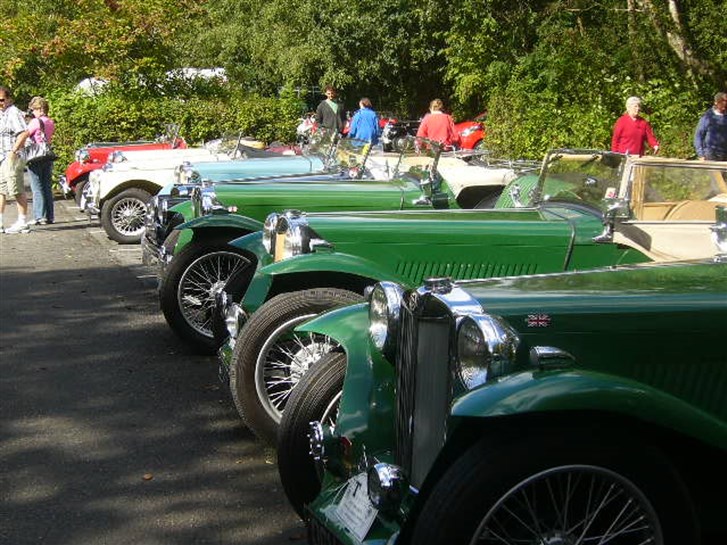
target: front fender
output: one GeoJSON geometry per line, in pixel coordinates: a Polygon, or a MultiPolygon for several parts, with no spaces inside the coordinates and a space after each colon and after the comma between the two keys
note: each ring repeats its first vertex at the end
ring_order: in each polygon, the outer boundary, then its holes
{"type": "Polygon", "coordinates": [[[393,365],[384,359],[379,351],[373,348],[368,335],[369,326],[368,303],[360,303],[327,312],[297,327],[296,330],[325,334],[339,342],[346,353],[347,365],[336,430],[336,435],[345,436],[352,440],[357,454],[354,459],[361,455],[363,448],[369,449],[368,453],[380,452],[390,448],[395,442],[395,399],[394,390],[396,379],[393,365]]]}
{"type": "Polygon", "coordinates": [[[102,163],[81,163],[74,161],[68,165],[65,174],[68,185],[73,188],[81,177],[86,176],[92,171],[102,167],[102,163]]]}
{"type": "Polygon", "coordinates": [[[256,255],[260,266],[264,266],[273,263],[273,258],[262,243],[263,235],[262,231],[256,230],[257,231],[250,232],[229,242],[230,245],[248,253],[256,255]]]}
{"type": "Polygon", "coordinates": [[[315,253],[304,254],[280,261],[265,267],[260,271],[271,276],[287,274],[325,271],[343,273],[379,280],[388,280],[408,285],[407,279],[389,270],[384,270],[375,262],[352,255],[340,253],[315,253]]]}
{"type": "Polygon", "coordinates": [[[360,355],[367,353],[369,316],[367,303],[359,303],[326,312],[298,326],[296,330],[323,334],[333,338],[342,345],[347,354],[360,355]]]}
{"type": "Polygon", "coordinates": [[[605,412],[622,415],[634,420],[651,422],[663,427],[672,429],[723,449],[727,449],[727,426],[713,416],[697,409],[685,402],[643,383],[609,375],[581,370],[562,371],[528,371],[509,376],[497,382],[485,385],[462,396],[453,403],[451,416],[483,418],[525,414],[570,411],[582,411],[605,412]]]}
{"type": "Polygon", "coordinates": [[[140,176],[138,172],[133,172],[133,176],[125,172],[104,172],[101,181],[99,189],[99,197],[101,201],[108,200],[124,190],[137,187],[145,189],[153,193],[157,192],[168,183],[169,177],[152,176],[148,172],[140,176]]]}
{"type": "Polygon", "coordinates": [[[202,228],[213,228],[228,227],[236,228],[250,232],[263,230],[263,223],[250,217],[229,213],[216,213],[192,219],[176,227],[176,229],[190,229],[194,230],[202,228]]]}

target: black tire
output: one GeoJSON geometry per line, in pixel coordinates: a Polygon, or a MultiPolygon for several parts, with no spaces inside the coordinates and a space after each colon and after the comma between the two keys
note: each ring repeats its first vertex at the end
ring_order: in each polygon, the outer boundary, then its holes
{"type": "Polygon", "coordinates": [[[624,433],[598,436],[587,430],[523,433],[518,439],[482,441],[456,460],[438,480],[417,518],[410,542],[418,545],[471,544],[485,545],[504,542],[495,535],[506,535],[509,543],[605,543],[627,545],[647,542],[656,545],[674,545],[698,542],[693,507],[673,468],[659,450],[642,443],[636,438],[625,438],[624,433]],[[628,523],[634,523],[641,515],[642,520],[627,533],[624,529],[628,523]],[[609,500],[593,510],[608,495],[609,500]],[[600,541],[592,536],[607,535],[600,541]]]}
{"type": "Polygon", "coordinates": [[[147,204],[152,195],[147,191],[139,188],[131,188],[123,191],[108,200],[102,205],[101,214],[101,223],[109,238],[123,244],[129,244],[140,243],[144,228],[147,204]]]}
{"type": "Polygon", "coordinates": [[[216,293],[223,288],[228,279],[236,270],[254,265],[237,249],[221,241],[203,241],[189,243],[178,255],[173,258],[161,281],[159,289],[160,307],[169,326],[179,337],[200,353],[213,354],[217,347],[212,333],[211,326],[216,293]]]}
{"type": "Polygon", "coordinates": [[[77,181],[73,188],[74,194],[74,199],[76,204],[80,209],[82,193],[84,188],[88,182],[88,175],[85,175],[77,181]]]}
{"type": "Polygon", "coordinates": [[[236,342],[230,369],[230,388],[236,408],[247,427],[265,442],[272,444],[276,442],[278,426],[289,396],[302,376],[324,354],[337,348],[338,344],[326,336],[308,333],[294,333],[294,328],[320,313],[339,307],[356,303],[362,300],[362,295],[347,290],[332,288],[316,288],[295,292],[281,294],[269,300],[254,313],[243,327],[236,342]]]}
{"type": "Polygon", "coordinates": [[[300,517],[305,520],[304,506],[315,498],[321,490],[322,468],[315,462],[310,454],[310,446],[308,434],[310,422],[317,421],[327,424],[335,424],[346,368],[346,355],[341,352],[333,352],[323,356],[301,379],[291,395],[281,420],[279,428],[277,450],[277,462],[280,479],[287,498],[300,517]]]}

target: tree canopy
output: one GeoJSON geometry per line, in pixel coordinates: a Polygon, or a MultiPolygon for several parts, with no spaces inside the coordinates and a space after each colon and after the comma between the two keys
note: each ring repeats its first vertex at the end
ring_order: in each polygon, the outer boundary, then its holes
{"type": "Polygon", "coordinates": [[[251,96],[277,97],[282,91],[302,93],[311,105],[321,98],[309,91],[328,83],[338,86],[349,108],[362,96],[369,96],[377,109],[412,117],[422,116],[430,99],[440,96],[458,119],[488,111],[488,143],[493,149],[512,156],[537,156],[553,145],[608,147],[610,129],[629,95],[641,95],[665,154],[690,155],[691,130],[716,91],[727,88],[727,36],[723,27],[723,0],[452,0],[446,3],[429,0],[331,0],[325,4],[311,0],[179,0],[37,0],[33,3],[5,0],[4,18],[0,22],[0,81],[27,97],[71,87],[89,75],[111,80],[132,91],[173,95],[179,91],[163,75],[173,67],[225,67],[231,89],[251,96]]]}

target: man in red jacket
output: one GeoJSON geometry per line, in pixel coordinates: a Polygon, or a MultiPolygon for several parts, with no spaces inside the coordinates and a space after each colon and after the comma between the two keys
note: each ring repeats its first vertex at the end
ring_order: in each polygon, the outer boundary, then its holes
{"type": "Polygon", "coordinates": [[[633,96],[627,99],[626,104],[626,111],[617,121],[614,126],[612,139],[611,150],[615,152],[623,153],[640,156],[644,154],[645,143],[648,142],[649,146],[653,149],[654,154],[658,153],[659,147],[659,142],[655,137],[650,123],[645,119],[639,115],[641,107],[641,98],[633,96]]]}

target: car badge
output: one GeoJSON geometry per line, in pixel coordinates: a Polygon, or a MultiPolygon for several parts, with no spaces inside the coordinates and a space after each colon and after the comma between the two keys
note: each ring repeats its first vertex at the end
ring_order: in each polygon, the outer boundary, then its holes
{"type": "Polygon", "coordinates": [[[551,323],[551,316],[547,314],[528,314],[526,319],[527,327],[531,328],[544,327],[549,327],[551,323]]]}
{"type": "Polygon", "coordinates": [[[411,292],[408,298],[408,305],[409,310],[413,311],[417,308],[419,301],[419,293],[416,291],[412,291],[414,292],[411,292]]]}

